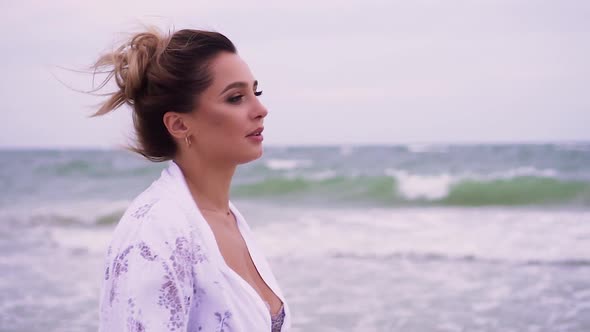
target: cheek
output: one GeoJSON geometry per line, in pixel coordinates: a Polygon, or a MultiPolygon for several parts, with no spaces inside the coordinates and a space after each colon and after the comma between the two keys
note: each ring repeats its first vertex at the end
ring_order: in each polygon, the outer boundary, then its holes
{"type": "Polygon", "coordinates": [[[208,126],[215,128],[223,127],[228,122],[227,119],[227,113],[225,113],[223,109],[215,108],[214,108],[206,115],[208,115],[206,120],[208,126]]]}
{"type": "Polygon", "coordinates": [[[242,121],[240,121],[239,115],[240,113],[238,109],[232,109],[225,107],[223,108],[219,107],[208,114],[207,121],[207,125],[211,134],[222,138],[227,138],[235,136],[239,134],[243,131],[241,127],[242,121]]]}

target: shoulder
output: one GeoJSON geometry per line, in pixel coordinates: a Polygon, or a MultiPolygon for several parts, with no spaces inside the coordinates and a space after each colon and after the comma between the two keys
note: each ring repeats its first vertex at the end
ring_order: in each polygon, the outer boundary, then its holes
{"type": "Polygon", "coordinates": [[[157,253],[169,257],[174,252],[183,249],[199,246],[200,238],[193,225],[194,224],[175,200],[171,196],[160,190],[152,184],[152,185],[134,199],[126,210],[116,227],[113,234],[109,251],[121,251],[131,247],[136,247],[143,252],[157,253]]]}

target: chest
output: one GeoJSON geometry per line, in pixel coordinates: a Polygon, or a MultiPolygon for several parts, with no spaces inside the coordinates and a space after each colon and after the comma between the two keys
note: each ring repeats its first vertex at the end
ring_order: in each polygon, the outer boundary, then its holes
{"type": "Polygon", "coordinates": [[[278,297],[266,283],[258,271],[250,254],[247,244],[241,234],[236,224],[230,225],[216,222],[212,219],[209,223],[220,251],[226,264],[254,289],[263,300],[269,304],[271,313],[277,313],[281,306],[281,301],[278,297]]]}

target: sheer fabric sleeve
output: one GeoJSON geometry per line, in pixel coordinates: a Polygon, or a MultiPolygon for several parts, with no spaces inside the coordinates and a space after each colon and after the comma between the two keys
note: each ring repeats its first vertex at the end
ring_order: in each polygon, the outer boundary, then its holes
{"type": "Polygon", "coordinates": [[[188,220],[175,204],[161,198],[156,188],[153,193],[138,198],[127,210],[116,227],[106,256],[99,308],[99,332],[173,332],[192,330],[189,326],[189,314],[195,314],[191,309],[196,302],[197,288],[196,271],[207,259],[206,254],[202,249],[200,236],[193,231],[188,220]]]}
{"type": "Polygon", "coordinates": [[[176,331],[187,331],[188,315],[193,292],[193,285],[192,274],[186,269],[191,267],[185,265],[187,256],[182,245],[183,240],[181,239],[175,243],[176,247],[169,255],[165,255],[155,250],[143,242],[131,245],[118,253],[110,260],[105,272],[105,280],[101,302],[99,331],[153,332],[176,331]]]}

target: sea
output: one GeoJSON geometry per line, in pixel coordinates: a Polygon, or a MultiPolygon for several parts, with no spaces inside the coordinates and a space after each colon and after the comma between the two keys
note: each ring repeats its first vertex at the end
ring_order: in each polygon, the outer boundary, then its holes
{"type": "MultiPolygon", "coordinates": [[[[349,145],[335,146],[265,146],[262,158],[239,166],[232,182],[231,198],[253,229],[255,239],[263,249],[291,307],[294,332],[363,331],[457,332],[461,331],[536,332],[590,332],[590,142],[550,143],[349,145]]],[[[112,231],[131,200],[153,182],[167,164],[150,162],[126,150],[10,149],[0,151],[0,331],[22,332],[45,331],[96,331],[98,326],[98,304],[103,261],[112,231]]]]}

